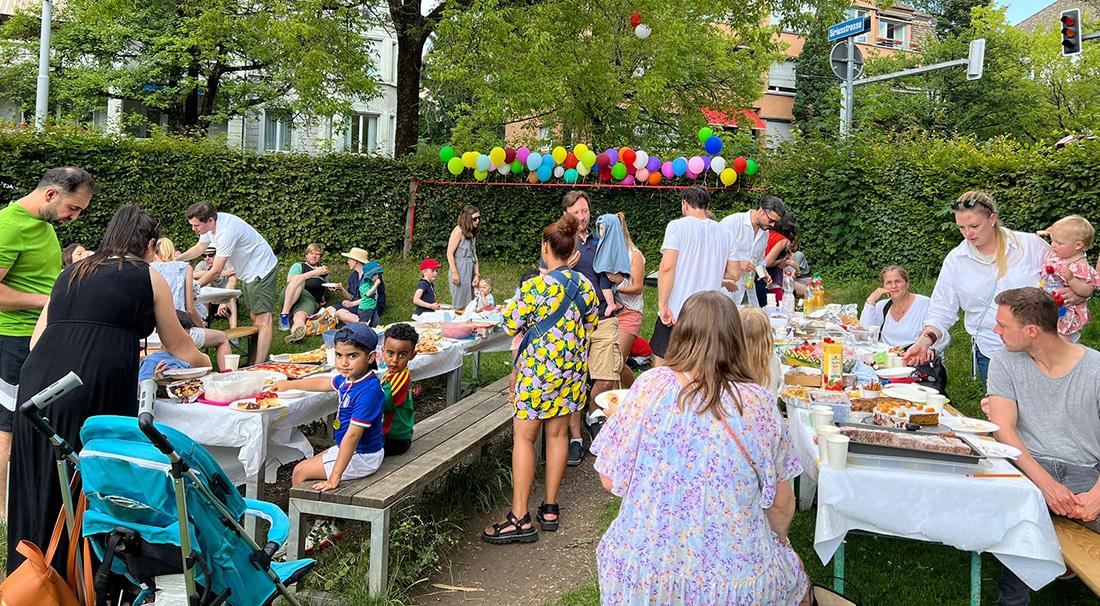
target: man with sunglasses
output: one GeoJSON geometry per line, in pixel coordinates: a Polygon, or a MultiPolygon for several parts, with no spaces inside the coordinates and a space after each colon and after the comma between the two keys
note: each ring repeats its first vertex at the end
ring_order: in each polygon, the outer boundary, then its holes
{"type": "MultiPolygon", "coordinates": [[[[743,276],[754,276],[757,266],[763,263],[769,232],[783,217],[786,212],[786,207],[783,201],[775,196],[766,196],[759,201],[757,208],[745,212],[730,214],[718,223],[733,235],[737,257],[742,265],[743,276]]],[[[754,287],[748,289],[744,279],[734,282],[724,282],[724,286],[732,293],[732,298],[737,305],[759,306],[754,287]]]]}
{"type": "MultiPolygon", "coordinates": [[[[208,307],[208,318],[221,317],[228,319],[230,328],[237,328],[237,316],[236,299],[230,299],[224,304],[211,303],[208,307]]],[[[227,262],[218,276],[209,284],[215,288],[236,289],[236,273],[231,264],[227,262]]],[[[194,278],[199,281],[212,268],[217,250],[213,247],[208,247],[202,254],[201,261],[194,267],[194,278]]]]}

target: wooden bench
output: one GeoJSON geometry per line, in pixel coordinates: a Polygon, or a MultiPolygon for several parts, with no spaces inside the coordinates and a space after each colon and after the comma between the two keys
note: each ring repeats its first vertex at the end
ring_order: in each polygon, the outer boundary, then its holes
{"type": "Polygon", "coordinates": [[[255,326],[240,326],[224,331],[234,351],[243,355],[246,361],[241,367],[256,364],[256,354],[258,346],[258,335],[259,329],[255,326]],[[233,341],[246,337],[247,346],[246,350],[242,350],[239,345],[232,345],[233,341]]]}
{"type": "Polygon", "coordinates": [[[1066,564],[1095,594],[1100,595],[1100,535],[1079,523],[1060,516],[1052,516],[1055,532],[1059,540],[1061,551],[1066,564]]]}
{"type": "Polygon", "coordinates": [[[312,490],[309,483],[291,488],[289,504],[290,532],[288,540],[288,559],[295,560],[302,556],[307,531],[302,526],[302,514],[362,521],[370,524],[370,541],[368,587],[373,596],[385,591],[388,580],[388,537],[391,507],[402,498],[419,490],[463,461],[465,456],[483,446],[497,433],[512,424],[512,409],[507,404],[508,376],[488,386],[414,425],[414,437],[410,450],[401,455],[386,458],[377,472],[369,477],[342,483],[337,489],[323,493],[312,490]]]}

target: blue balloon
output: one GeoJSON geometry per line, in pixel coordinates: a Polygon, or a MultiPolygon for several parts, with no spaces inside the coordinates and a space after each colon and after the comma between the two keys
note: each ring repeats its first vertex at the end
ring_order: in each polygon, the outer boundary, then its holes
{"type": "Polygon", "coordinates": [[[537,172],[537,175],[540,182],[545,182],[549,181],[552,176],[553,172],[553,166],[552,162],[550,163],[543,162],[537,172]]]}
{"type": "Polygon", "coordinates": [[[476,161],[476,166],[477,170],[484,171],[488,171],[491,164],[491,161],[488,155],[480,154],[476,161]]]}
{"type": "Polygon", "coordinates": [[[542,156],[536,153],[532,153],[528,155],[526,164],[529,171],[537,171],[543,163],[543,159],[542,156]]]}
{"type": "Polygon", "coordinates": [[[556,162],[551,154],[543,154],[543,160],[542,165],[549,165],[552,169],[556,164],[556,162]]]}
{"type": "Polygon", "coordinates": [[[593,164],[590,169],[590,173],[594,175],[598,175],[600,173],[600,169],[598,165],[599,164],[593,164]]]}
{"type": "Polygon", "coordinates": [[[687,170],[688,166],[687,160],[683,157],[679,157],[672,161],[672,165],[673,171],[676,176],[681,176],[685,174],[687,170]]]}
{"type": "Polygon", "coordinates": [[[705,141],[704,147],[708,154],[713,155],[720,153],[723,147],[723,143],[719,136],[713,135],[705,141]]]}

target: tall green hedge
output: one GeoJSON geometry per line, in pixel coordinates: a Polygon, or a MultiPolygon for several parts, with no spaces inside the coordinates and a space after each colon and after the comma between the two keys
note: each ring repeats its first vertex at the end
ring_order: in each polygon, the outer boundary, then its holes
{"type": "MultiPolygon", "coordinates": [[[[535,260],[540,230],[561,213],[560,201],[567,188],[441,183],[452,180],[434,158],[416,157],[400,161],[343,154],[320,156],[242,153],[214,143],[161,139],[139,141],[79,133],[0,133],[0,203],[16,199],[31,189],[47,167],[69,164],[85,167],[97,177],[97,194],[82,220],[59,229],[62,240],[96,244],[115,207],[136,201],[162,220],[181,249],[194,241],[183,214],[187,205],[204,198],[252,223],[280,253],[299,253],[306,243],[319,240],[332,250],[360,246],[377,256],[398,254],[404,240],[413,180],[417,179],[413,254],[442,257],[459,209],[467,202],[478,206],[484,218],[478,250],[483,257],[522,262],[535,260]]],[[[1080,143],[1061,150],[1023,146],[1007,140],[986,141],[913,136],[899,140],[863,135],[844,142],[799,142],[763,156],[761,174],[740,187],[714,192],[713,211],[719,216],[750,207],[767,189],[786,200],[796,214],[800,240],[814,268],[833,275],[874,275],[883,264],[900,263],[917,275],[934,275],[947,251],[959,241],[948,206],[962,191],[975,188],[990,191],[1001,205],[1004,222],[1013,229],[1038,230],[1064,214],[1077,213],[1100,222],[1100,141],[1080,143]]],[[[590,188],[593,217],[605,212],[625,212],[634,238],[655,266],[665,224],[679,214],[680,191],[660,188],[590,188]]]]}

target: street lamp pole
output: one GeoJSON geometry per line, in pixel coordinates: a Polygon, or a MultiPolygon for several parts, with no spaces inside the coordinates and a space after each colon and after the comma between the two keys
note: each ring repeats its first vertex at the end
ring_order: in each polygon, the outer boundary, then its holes
{"type": "Polygon", "coordinates": [[[49,82],[49,66],[50,44],[52,13],[52,0],[42,0],[41,17],[40,47],[39,52],[39,71],[37,81],[35,112],[35,127],[37,131],[44,131],[48,112],[49,82]]]}

